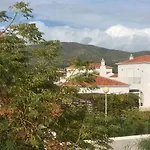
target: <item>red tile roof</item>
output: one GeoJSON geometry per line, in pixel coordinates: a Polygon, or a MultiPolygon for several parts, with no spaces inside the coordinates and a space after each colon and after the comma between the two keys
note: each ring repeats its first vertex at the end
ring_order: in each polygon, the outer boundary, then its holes
{"type": "MultiPolygon", "coordinates": [[[[100,63],[90,63],[89,66],[90,68],[99,69],[101,65],[100,63]]],[[[68,69],[75,69],[76,68],[75,65],[71,65],[71,66],[65,68],[68,69]]],[[[108,69],[112,69],[114,67],[108,66],[105,67],[108,69]]]]}
{"type": "MultiPolygon", "coordinates": [[[[94,68],[99,69],[101,65],[100,63],[90,63],[89,66],[90,67],[94,68]]],[[[108,66],[105,67],[108,69],[110,69],[114,67],[108,66]]]]}
{"type": "Polygon", "coordinates": [[[99,76],[97,76],[96,79],[96,85],[99,86],[130,86],[128,84],[118,81],[107,78],[99,76]]]}
{"type": "Polygon", "coordinates": [[[146,63],[150,63],[150,55],[143,55],[145,56],[141,56],[131,59],[132,60],[127,60],[122,62],[116,63],[119,64],[133,64],[146,63]]]}
{"type": "Polygon", "coordinates": [[[63,85],[70,86],[124,86],[122,87],[126,86],[130,86],[128,84],[118,81],[107,78],[100,76],[96,76],[95,78],[95,82],[89,83],[84,83],[86,82],[82,83],[76,83],[68,82],[63,85]]]}

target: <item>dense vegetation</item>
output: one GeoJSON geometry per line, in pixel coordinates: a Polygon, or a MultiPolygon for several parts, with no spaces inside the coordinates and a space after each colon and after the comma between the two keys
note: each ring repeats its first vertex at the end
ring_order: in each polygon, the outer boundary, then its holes
{"type": "MultiPolygon", "coordinates": [[[[110,94],[109,96],[108,94],[108,109],[107,126],[108,134],[110,137],[123,136],[135,135],[144,134],[148,133],[148,120],[150,119],[149,112],[140,112],[138,108],[138,98],[136,95],[132,94],[122,94],[118,95],[114,94],[110,94]]],[[[104,94],[80,94],[79,96],[79,100],[89,104],[90,102],[91,109],[90,109],[95,115],[95,117],[100,115],[101,114],[104,118],[104,94]]]]}
{"type": "Polygon", "coordinates": [[[56,68],[56,59],[60,46],[59,41],[45,41],[42,37],[42,33],[38,31],[37,26],[33,23],[28,24],[26,20],[32,17],[32,10],[27,3],[19,2],[12,6],[10,6],[8,11],[0,11],[0,23],[5,23],[5,28],[0,33],[0,107],[0,150],[26,150],[43,149],[47,146],[47,150],[58,149],[75,149],[75,147],[85,148],[94,146],[84,140],[93,140],[104,148],[108,148],[108,137],[104,131],[100,132],[97,132],[97,127],[94,131],[91,135],[91,126],[84,128],[83,124],[86,117],[87,110],[84,106],[74,105],[71,100],[77,96],[77,90],[75,89],[56,84],[59,80],[61,75],[58,68],[56,68]],[[30,47],[29,49],[29,44],[41,45],[42,48],[30,47]],[[18,22],[18,17],[24,17],[23,22],[18,22]]]}

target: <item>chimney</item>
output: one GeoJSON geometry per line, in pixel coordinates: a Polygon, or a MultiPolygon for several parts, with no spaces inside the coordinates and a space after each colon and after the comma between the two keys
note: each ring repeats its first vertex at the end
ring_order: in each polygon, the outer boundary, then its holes
{"type": "Polygon", "coordinates": [[[105,66],[105,61],[102,57],[101,64],[101,66],[105,66]]]}
{"type": "Polygon", "coordinates": [[[134,58],[132,54],[131,54],[129,58],[129,60],[135,59],[134,58]]]}
{"type": "Polygon", "coordinates": [[[105,61],[102,57],[100,69],[99,75],[100,73],[100,76],[105,77],[107,76],[105,62],[105,61]]]}

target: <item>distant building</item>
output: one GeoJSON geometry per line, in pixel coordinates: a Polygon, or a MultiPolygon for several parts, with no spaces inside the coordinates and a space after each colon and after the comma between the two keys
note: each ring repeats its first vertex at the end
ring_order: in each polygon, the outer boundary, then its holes
{"type": "MultiPolygon", "coordinates": [[[[87,83],[87,84],[83,86],[83,84],[81,85],[78,83],[73,83],[67,82],[66,84],[64,79],[61,80],[65,85],[70,86],[76,86],[80,88],[79,93],[103,93],[103,88],[105,87],[109,87],[109,93],[115,93],[119,94],[124,93],[128,93],[129,91],[129,85],[120,81],[114,80],[118,75],[113,73],[112,68],[113,70],[113,67],[107,66],[105,64],[105,60],[103,59],[102,58],[101,63],[90,63],[88,67],[90,73],[95,73],[95,82],[90,83],[92,84],[87,83]],[[95,86],[97,88],[94,88],[95,86]],[[92,86],[93,88],[91,88],[92,86]]],[[[74,66],[70,66],[66,68],[66,79],[70,78],[68,77],[76,76],[76,75],[84,73],[86,70],[84,66],[78,68],[74,66]]]]}
{"type": "MultiPolygon", "coordinates": [[[[90,63],[88,67],[89,67],[89,72],[94,72],[100,75],[100,76],[107,77],[113,76],[115,74],[112,72],[112,68],[114,67],[106,66],[105,64],[105,60],[103,59],[102,58],[101,63],[90,63]]],[[[72,66],[66,67],[66,78],[68,78],[75,75],[82,73],[84,73],[86,70],[84,66],[82,67],[80,67],[78,68],[73,65],[72,66]]]]}
{"type": "MultiPolygon", "coordinates": [[[[117,63],[118,67],[118,74],[114,74],[112,71],[112,67],[108,66],[105,65],[105,61],[106,60],[102,59],[100,64],[98,63],[92,63],[88,65],[92,68],[89,72],[96,72],[97,75],[95,77],[95,83],[91,83],[97,86],[97,88],[93,89],[88,89],[88,86],[92,86],[88,84],[87,87],[81,87],[78,85],[76,85],[80,87],[80,91],[82,93],[103,93],[103,88],[105,87],[109,87],[109,93],[118,93],[116,94],[123,93],[129,93],[129,92],[137,94],[139,97],[139,106],[141,110],[149,110],[150,108],[150,55],[147,55],[134,58],[132,54],[131,54],[128,60],[126,60],[122,62],[117,63]]],[[[71,66],[66,68],[66,78],[82,73],[86,72],[85,71],[84,67],[81,69],[79,69],[74,66],[71,66]]],[[[67,83],[68,86],[75,86],[75,85],[67,83]]]]}

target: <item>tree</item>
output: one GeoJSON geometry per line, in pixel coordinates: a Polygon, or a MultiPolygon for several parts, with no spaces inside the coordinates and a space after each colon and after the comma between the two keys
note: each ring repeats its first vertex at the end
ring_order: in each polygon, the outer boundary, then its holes
{"type": "MultiPolygon", "coordinates": [[[[42,37],[42,33],[38,31],[37,26],[33,23],[21,22],[19,23],[15,22],[17,17],[21,15],[25,18],[28,19],[32,17],[32,10],[27,3],[20,2],[8,8],[10,10],[0,12],[0,22],[8,25],[0,32],[0,105],[0,149],[14,150],[23,149],[23,150],[44,149],[44,145],[49,149],[69,149],[68,144],[71,145],[70,149],[74,149],[72,145],[76,145],[82,149],[81,139],[82,143],[87,143],[83,141],[88,138],[81,138],[79,143],[78,137],[80,136],[83,121],[86,115],[86,111],[84,111],[72,103],[72,99],[78,94],[76,89],[56,84],[58,82],[61,75],[58,68],[55,67],[55,60],[58,55],[58,49],[60,49],[59,41],[45,41],[42,37]],[[29,47],[30,44],[40,44],[43,48],[29,47]],[[62,129],[68,129],[66,136],[67,139],[64,140],[63,136],[65,133],[64,131],[62,135],[62,129]],[[71,128],[76,124],[75,122],[79,123],[79,125],[74,132],[71,128]],[[62,122],[68,120],[68,123],[63,126],[62,122]],[[78,115],[79,111],[83,114],[82,117],[78,115]],[[12,14],[13,11],[13,16],[7,16],[12,14]],[[73,133],[73,139],[71,136],[73,133]],[[70,117],[74,116],[74,118],[70,117]]],[[[99,140],[105,141],[105,139],[102,135],[99,140]]],[[[88,136],[90,141],[91,136],[88,136]]]]}

